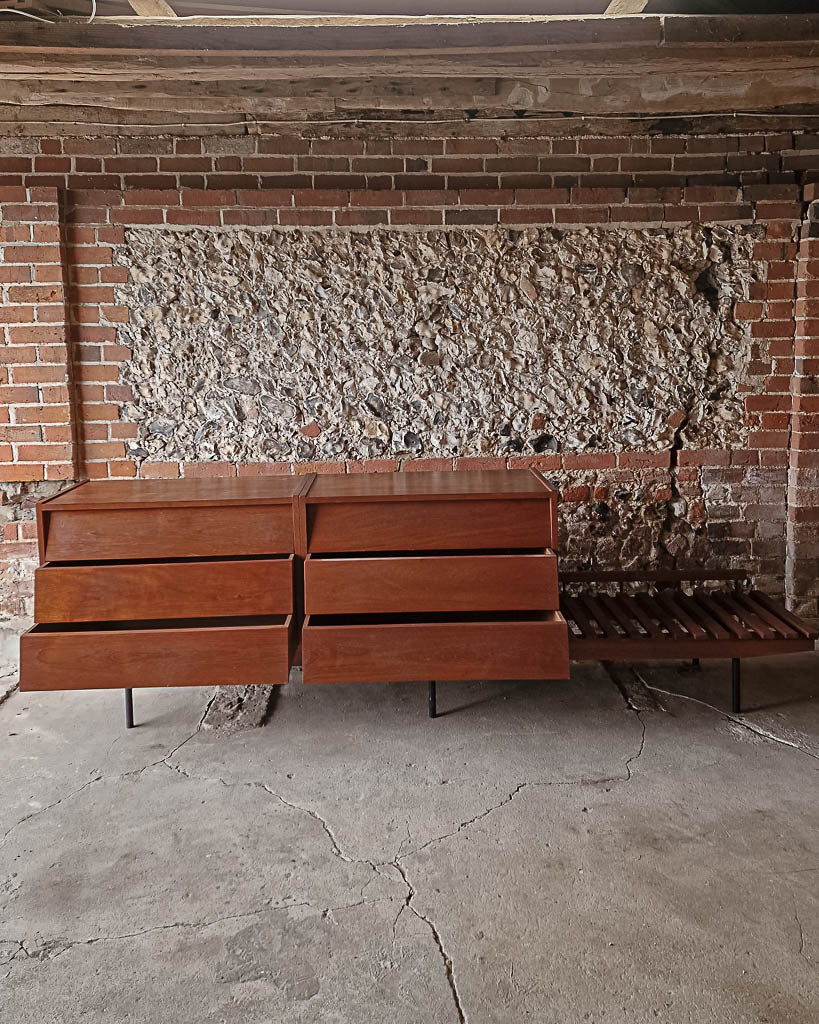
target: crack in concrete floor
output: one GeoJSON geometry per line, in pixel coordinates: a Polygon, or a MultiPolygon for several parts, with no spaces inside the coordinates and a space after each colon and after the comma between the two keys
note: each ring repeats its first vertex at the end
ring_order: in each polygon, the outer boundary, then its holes
{"type": "Polygon", "coordinates": [[[697,704],[707,708],[724,718],[733,722],[762,738],[792,749],[819,761],[819,755],[795,742],[791,741],[749,721],[742,716],[727,712],[705,701],[688,695],[654,686],[644,680],[635,672],[638,677],[646,688],[654,692],[659,693],[697,704]]]}
{"type": "MultiPolygon", "coordinates": [[[[163,767],[191,781],[218,783],[226,787],[244,787],[259,788],[287,808],[307,815],[321,827],[330,842],[332,854],[346,863],[366,865],[376,874],[395,884],[395,879],[380,869],[394,866],[406,889],[401,906],[392,925],[393,944],[395,940],[397,923],[404,910],[408,910],[427,927],[443,963],[447,984],[451,993],[459,1024],[467,1024],[468,1020],[457,985],[454,961],[445,946],[439,928],[431,918],[412,904],[418,893],[408,875],[404,861],[433,845],[452,838],[511,802],[525,789],[552,786],[594,785],[630,781],[632,777],[631,764],[642,755],[645,744],[646,725],[637,713],[642,729],[639,749],[625,761],[626,775],[558,782],[546,780],[521,781],[501,800],[461,823],[454,829],[403,853],[399,851],[391,861],[376,862],[368,859],[352,857],[345,853],[329,822],[315,810],[288,800],[265,783],[253,780],[230,783],[218,776],[198,776],[186,771],[177,763],[171,763],[170,759],[200,732],[209,710],[216,697],[215,693],[210,699],[194,731],[162,757],[141,767],[113,776],[97,775],[82,786],[51,804],[24,817],[9,829],[0,841],[4,841],[20,825],[78,795],[96,782],[117,780],[144,774],[154,768],[163,767]]],[[[150,932],[179,928],[204,928],[224,920],[236,920],[265,913],[271,908],[267,906],[257,911],[202,922],[173,922],[128,934],[72,940],[55,940],[63,946],[58,953],[45,959],[53,959],[74,946],[134,938],[150,932]]],[[[371,880],[361,888],[361,900],[356,903],[336,908],[324,908],[321,913],[328,915],[331,911],[389,901],[393,898],[367,901],[362,894],[371,880]]],[[[23,940],[1,940],[20,943],[20,950],[28,957],[23,940]]],[[[12,965],[5,977],[10,974],[19,951],[6,962],[12,965]]],[[[302,903],[289,906],[306,906],[302,903]]]]}
{"type": "MultiPolygon", "coordinates": [[[[330,823],[316,810],[290,801],[265,783],[254,780],[229,782],[221,778],[192,774],[170,760],[200,732],[217,693],[210,698],[195,729],[162,757],[139,768],[109,777],[99,772],[81,786],[57,800],[25,816],[10,827],[0,839],[1,844],[21,825],[76,797],[99,781],[113,782],[145,773],[155,768],[164,768],[192,781],[218,783],[226,787],[249,787],[261,789],[284,807],[306,815],[319,825],[329,841],[332,855],[349,864],[367,865],[373,875],[361,888],[359,901],[341,906],[318,908],[304,901],[274,905],[270,900],[262,907],[245,913],[195,921],[170,922],[131,933],[78,939],[36,939],[37,945],[27,945],[28,939],[0,939],[18,948],[1,962],[8,970],[5,977],[24,959],[51,960],[76,946],[131,939],[153,932],[177,929],[204,929],[226,921],[249,919],[277,910],[307,907],[329,917],[335,911],[394,901],[397,897],[389,896],[373,900],[364,899],[364,892],[377,875],[394,884],[399,880],[385,869],[394,868],[405,888],[400,907],[392,925],[393,946],[396,941],[397,924],[403,912],[408,909],[428,930],[441,960],[459,1024],[468,1024],[468,1016],[457,984],[455,963],[435,922],[413,903],[419,893],[408,872],[405,862],[432,846],[458,835],[510,803],[528,789],[553,786],[590,786],[631,782],[634,776],[634,765],[644,754],[647,738],[647,722],[643,716],[648,709],[662,713],[662,707],[646,709],[637,704],[610,671],[608,676],[641,727],[638,748],[623,761],[625,774],[564,781],[528,780],[516,784],[502,799],[460,823],[453,829],[402,852],[404,840],[392,861],[378,861],[353,857],[345,852],[330,823]],[[46,956],[38,955],[37,949],[46,950],[46,956]]],[[[635,671],[634,676],[645,690],[696,703],[738,724],[764,739],[819,760],[819,756],[798,744],[699,699],[651,685],[635,671]]],[[[816,966],[805,950],[805,936],[794,896],[794,918],[799,931],[798,955],[816,971],[816,966]]]]}

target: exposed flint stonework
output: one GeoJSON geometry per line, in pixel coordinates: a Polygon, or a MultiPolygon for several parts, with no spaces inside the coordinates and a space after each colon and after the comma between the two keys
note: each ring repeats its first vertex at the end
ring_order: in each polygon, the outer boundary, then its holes
{"type": "Polygon", "coordinates": [[[37,562],[37,556],[33,548],[33,541],[36,536],[36,503],[52,496],[69,484],[65,481],[45,482],[41,481],[23,482],[11,482],[0,481],[0,536],[7,538],[0,551],[0,626],[5,620],[19,618],[30,619],[33,613],[33,575],[37,562]]]}
{"type": "Polygon", "coordinates": [[[134,399],[123,408],[123,419],[139,425],[130,453],[139,461],[250,461],[429,456],[739,447],[745,435],[739,389],[751,356],[751,339],[733,319],[733,307],[761,272],[752,259],[754,227],[688,226],[668,229],[497,230],[336,232],[130,229],[114,258],[130,271],[130,282],[118,289],[118,301],[132,311],[118,338],[134,351],[121,380],[133,388],[134,399]]]}

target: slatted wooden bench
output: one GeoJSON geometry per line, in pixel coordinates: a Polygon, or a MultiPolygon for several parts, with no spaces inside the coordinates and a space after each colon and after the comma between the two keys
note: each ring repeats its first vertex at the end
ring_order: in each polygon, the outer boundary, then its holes
{"type": "Polygon", "coordinates": [[[683,571],[627,572],[561,572],[561,611],[569,626],[570,660],[633,661],[676,659],[730,658],[732,662],[732,712],[741,712],[741,658],[814,650],[816,634],[806,622],[763,593],[747,587],[748,575],[744,570],[689,570],[683,571]],[[718,581],[734,583],[731,591],[704,589],[701,584],[718,581]],[[683,587],[683,583],[695,584],[689,594],[683,587]],[[646,585],[636,589],[628,584],[646,585]]]}

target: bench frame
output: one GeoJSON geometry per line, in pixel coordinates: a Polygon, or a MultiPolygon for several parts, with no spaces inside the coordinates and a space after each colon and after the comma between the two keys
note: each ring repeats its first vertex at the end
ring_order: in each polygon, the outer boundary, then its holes
{"type": "Polygon", "coordinates": [[[601,661],[688,660],[697,667],[701,658],[730,658],[732,666],[732,713],[741,714],[741,658],[813,651],[817,634],[804,621],[761,592],[749,589],[750,574],[745,570],[687,569],[683,570],[631,571],[581,571],[560,573],[561,610],[569,625],[570,659],[601,661]],[[732,591],[695,589],[689,596],[682,583],[732,582],[732,591]],[[643,588],[626,590],[626,584],[647,584],[643,588]],[[618,591],[615,597],[607,592],[614,587],[618,591]]]}

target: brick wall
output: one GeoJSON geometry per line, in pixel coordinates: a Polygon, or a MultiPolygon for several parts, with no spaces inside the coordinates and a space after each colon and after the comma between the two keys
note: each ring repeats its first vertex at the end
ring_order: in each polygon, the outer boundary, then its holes
{"type": "MultiPolygon", "coordinates": [[[[131,353],[117,342],[117,327],[129,314],[117,301],[116,286],[126,280],[127,269],[114,264],[113,247],[123,242],[128,225],[184,227],[379,228],[581,227],[602,225],[657,228],[691,223],[748,225],[766,273],[735,314],[754,340],[745,400],[748,445],[735,451],[592,452],[485,459],[435,460],[435,468],[463,469],[471,465],[537,465],[563,488],[567,555],[577,563],[651,560],[750,565],[764,587],[783,590],[801,611],[816,615],[817,495],[817,330],[813,226],[804,216],[819,160],[819,136],[774,134],[698,137],[483,139],[317,139],[256,136],[12,139],[0,143],[0,226],[2,305],[0,478],[23,482],[74,478],[209,476],[427,468],[434,460],[312,463],[136,463],[125,447],[136,431],[120,414],[131,393],[120,381],[120,367],[131,353]],[[628,547],[636,520],[649,523],[640,551],[628,547]]],[[[0,572],[32,554],[30,500],[16,498],[5,505],[5,551],[0,556],[0,572]]]]}
{"type": "Polygon", "coordinates": [[[819,179],[819,135],[786,133],[701,136],[668,135],[602,138],[398,138],[372,137],[331,139],[290,136],[221,135],[208,137],[28,138],[0,140],[0,185],[44,186],[75,190],[174,189],[272,189],[433,190],[707,185],[800,184],[819,179]]]}

